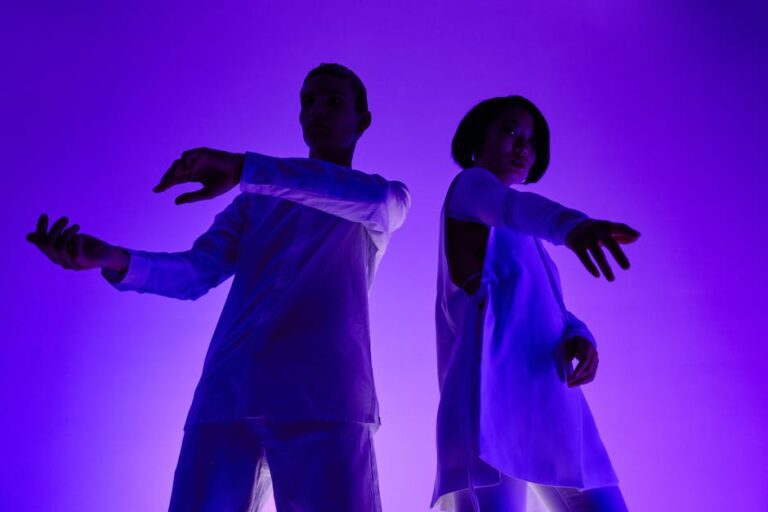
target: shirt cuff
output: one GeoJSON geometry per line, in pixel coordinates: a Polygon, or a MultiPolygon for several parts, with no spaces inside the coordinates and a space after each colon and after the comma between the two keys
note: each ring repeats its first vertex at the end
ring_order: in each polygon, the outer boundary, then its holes
{"type": "Polygon", "coordinates": [[[252,190],[249,185],[263,184],[272,182],[273,178],[277,171],[272,158],[258,153],[246,152],[244,157],[243,166],[241,174],[240,188],[242,192],[251,192],[252,190]]]}
{"type": "Polygon", "coordinates": [[[152,261],[140,252],[128,249],[126,249],[130,256],[128,268],[121,280],[120,273],[105,269],[101,272],[104,277],[112,286],[121,291],[134,290],[140,288],[146,284],[150,275],[152,267],[152,261]]]}

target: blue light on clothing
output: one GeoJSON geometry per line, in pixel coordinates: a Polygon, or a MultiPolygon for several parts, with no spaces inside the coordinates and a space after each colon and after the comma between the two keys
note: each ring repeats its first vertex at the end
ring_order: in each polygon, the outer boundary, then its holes
{"type": "Polygon", "coordinates": [[[487,169],[476,167],[461,172],[450,187],[442,213],[436,309],[436,322],[440,399],[437,423],[438,468],[432,504],[447,493],[500,483],[502,475],[538,484],[585,489],[615,484],[617,480],[580,387],[569,388],[565,382],[572,369],[566,363],[561,342],[576,335],[595,341],[587,327],[565,308],[556,267],[547,254],[540,239],[561,245],[569,231],[588,218],[583,213],[571,210],[541,196],[508,188],[487,169]],[[448,249],[462,245],[448,245],[446,229],[450,222],[466,223],[464,233],[472,236],[478,247],[463,255],[470,269],[449,268],[448,249]],[[457,275],[467,282],[454,283],[457,275]]]}
{"type": "Polygon", "coordinates": [[[122,281],[112,283],[117,289],[157,294],[182,299],[196,299],[234,274],[234,280],[212,339],[185,427],[200,423],[260,417],[278,420],[313,420],[346,421],[379,424],[379,413],[371,366],[368,312],[368,289],[393,231],[403,223],[411,200],[404,184],[318,160],[297,158],[281,159],[247,152],[241,180],[242,193],[216,217],[212,226],[194,242],[190,250],[173,254],[130,250],[130,265],[122,281]]]}

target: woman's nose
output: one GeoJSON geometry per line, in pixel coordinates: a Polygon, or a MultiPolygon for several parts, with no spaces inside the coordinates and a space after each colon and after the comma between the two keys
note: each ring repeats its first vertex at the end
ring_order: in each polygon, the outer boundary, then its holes
{"type": "Polygon", "coordinates": [[[517,137],[514,142],[513,149],[516,154],[527,155],[530,153],[530,149],[527,143],[522,137],[517,137]]]}

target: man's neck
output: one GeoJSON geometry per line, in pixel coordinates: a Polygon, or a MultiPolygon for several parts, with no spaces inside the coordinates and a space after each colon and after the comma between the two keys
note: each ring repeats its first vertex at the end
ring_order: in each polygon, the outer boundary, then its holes
{"type": "Polygon", "coordinates": [[[347,150],[331,151],[327,150],[321,151],[310,150],[309,158],[327,161],[343,167],[351,167],[354,150],[354,147],[347,150]]]}

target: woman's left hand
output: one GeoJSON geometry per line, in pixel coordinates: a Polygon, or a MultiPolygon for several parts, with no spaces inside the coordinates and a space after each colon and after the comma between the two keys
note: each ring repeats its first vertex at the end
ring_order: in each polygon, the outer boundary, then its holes
{"type": "Polygon", "coordinates": [[[579,361],[573,373],[568,377],[567,381],[568,387],[573,387],[589,383],[595,378],[599,360],[597,349],[588,339],[580,336],[576,336],[568,339],[564,342],[564,351],[567,363],[570,365],[574,358],[579,361]]]}

